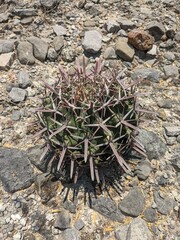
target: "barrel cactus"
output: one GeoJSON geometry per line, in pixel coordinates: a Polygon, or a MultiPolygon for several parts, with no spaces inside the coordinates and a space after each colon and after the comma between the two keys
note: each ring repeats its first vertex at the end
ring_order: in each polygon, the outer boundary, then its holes
{"type": "Polygon", "coordinates": [[[129,79],[124,77],[122,73],[115,70],[103,70],[103,63],[101,59],[97,59],[93,67],[88,68],[85,56],[82,62],[76,61],[74,72],[70,74],[61,67],[58,81],[53,86],[44,81],[45,91],[45,96],[43,99],[43,106],[35,111],[41,125],[41,130],[39,133],[45,137],[47,146],[42,156],[42,159],[48,152],[53,150],[52,161],[57,161],[56,172],[65,170],[68,172],[69,178],[76,182],[80,173],[84,169],[88,169],[92,180],[98,183],[101,182],[99,171],[105,165],[110,165],[113,161],[117,161],[122,169],[126,172],[130,171],[130,168],[123,157],[130,149],[136,150],[139,154],[146,155],[143,146],[136,140],[135,136],[138,132],[138,128],[140,116],[143,110],[139,109],[137,105],[136,85],[138,81],[134,82],[129,79]]]}

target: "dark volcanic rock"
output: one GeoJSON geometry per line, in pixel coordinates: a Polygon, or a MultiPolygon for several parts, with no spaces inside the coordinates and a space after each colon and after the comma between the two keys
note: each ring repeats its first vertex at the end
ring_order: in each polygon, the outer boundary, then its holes
{"type": "Polygon", "coordinates": [[[91,207],[98,212],[108,218],[113,219],[111,220],[122,222],[123,218],[123,216],[119,209],[117,208],[116,203],[112,200],[108,198],[106,198],[100,197],[102,198],[94,199],[93,198],[92,203],[91,207]]]}
{"type": "Polygon", "coordinates": [[[143,210],[144,206],[144,197],[142,192],[140,188],[136,187],[135,188],[131,190],[125,198],[120,202],[119,207],[122,212],[130,216],[136,217],[140,215],[143,210]]]}
{"type": "Polygon", "coordinates": [[[56,217],[56,221],[55,219],[54,227],[62,230],[69,228],[70,228],[70,224],[71,220],[70,216],[68,212],[64,211],[65,212],[59,213],[56,217]]]}
{"type": "Polygon", "coordinates": [[[170,214],[171,210],[172,211],[175,204],[174,200],[170,198],[166,197],[162,197],[160,193],[159,192],[155,192],[154,195],[154,200],[157,205],[157,211],[160,213],[164,215],[170,214]]]}
{"type": "Polygon", "coordinates": [[[149,131],[142,129],[139,131],[139,135],[137,136],[137,140],[141,142],[144,146],[147,155],[149,160],[156,159],[160,159],[165,153],[167,149],[166,144],[162,141],[160,137],[159,137],[154,133],[151,131],[149,131]]]}
{"type": "Polygon", "coordinates": [[[4,148],[0,148],[0,179],[5,190],[12,193],[25,188],[29,187],[32,183],[34,179],[34,175],[26,153],[17,149],[4,148]]]}

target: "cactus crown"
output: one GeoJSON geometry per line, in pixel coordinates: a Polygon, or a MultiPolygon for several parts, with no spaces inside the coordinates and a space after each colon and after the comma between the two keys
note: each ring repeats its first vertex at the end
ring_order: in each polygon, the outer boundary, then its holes
{"type": "Polygon", "coordinates": [[[133,82],[123,76],[122,72],[120,73],[114,70],[103,71],[103,63],[100,59],[96,59],[95,67],[88,69],[85,57],[83,57],[82,65],[77,60],[74,74],[69,74],[60,66],[60,75],[58,81],[52,86],[44,81],[46,92],[43,101],[43,106],[36,111],[37,115],[42,127],[40,133],[44,135],[47,144],[47,148],[43,154],[42,159],[50,149],[55,149],[52,160],[58,159],[56,171],[65,169],[69,171],[69,177],[76,182],[78,178],[79,171],[87,167],[90,169],[91,179],[100,183],[99,168],[106,164],[111,164],[112,161],[116,160],[125,172],[130,171],[130,168],[123,157],[130,149],[134,149],[141,154],[146,155],[143,146],[135,140],[135,135],[138,131],[138,127],[140,116],[143,111],[137,108],[136,86],[138,82],[133,82]]]}

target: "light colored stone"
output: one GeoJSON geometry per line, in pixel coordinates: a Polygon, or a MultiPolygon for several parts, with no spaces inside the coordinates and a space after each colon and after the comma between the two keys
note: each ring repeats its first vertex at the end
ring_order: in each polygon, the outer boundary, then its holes
{"type": "Polygon", "coordinates": [[[66,35],[67,31],[65,27],[59,25],[55,25],[53,28],[54,31],[57,36],[62,36],[66,35]]]}
{"type": "Polygon", "coordinates": [[[12,52],[8,53],[0,54],[0,70],[8,70],[12,64],[14,60],[14,52],[12,52]]]}
{"type": "Polygon", "coordinates": [[[13,52],[14,50],[14,40],[0,40],[0,54],[5,53],[13,52]]]}
{"type": "Polygon", "coordinates": [[[86,51],[90,53],[96,53],[100,51],[102,46],[102,36],[100,32],[96,30],[89,30],[91,31],[86,31],[85,34],[84,39],[82,44],[85,51],[86,51]]]}
{"type": "Polygon", "coordinates": [[[132,61],[134,56],[135,52],[134,48],[128,44],[128,40],[127,38],[119,37],[116,43],[115,50],[116,50],[116,54],[121,58],[126,61],[132,61]]]}
{"type": "Polygon", "coordinates": [[[171,137],[172,136],[176,136],[180,135],[180,126],[168,126],[170,127],[165,127],[166,135],[171,137]]]}
{"type": "Polygon", "coordinates": [[[24,100],[26,96],[26,91],[24,89],[13,87],[10,92],[9,95],[13,102],[17,103],[20,102],[24,101],[24,100]]]}
{"type": "Polygon", "coordinates": [[[43,62],[45,61],[47,54],[48,50],[48,46],[47,42],[46,42],[43,40],[34,36],[30,37],[26,39],[33,45],[33,52],[35,57],[39,60],[43,62]]]}
{"type": "Polygon", "coordinates": [[[104,58],[107,59],[116,59],[117,57],[115,50],[113,47],[109,47],[105,49],[104,54],[104,58]]]}
{"type": "Polygon", "coordinates": [[[136,217],[138,218],[133,219],[129,227],[126,240],[152,240],[152,236],[149,230],[145,221],[139,217],[136,217]]]}

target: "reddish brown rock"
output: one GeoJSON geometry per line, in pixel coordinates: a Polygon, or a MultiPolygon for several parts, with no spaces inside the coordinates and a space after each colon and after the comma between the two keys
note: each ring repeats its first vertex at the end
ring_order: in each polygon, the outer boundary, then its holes
{"type": "Polygon", "coordinates": [[[132,31],[128,33],[128,43],[129,43],[137,49],[142,50],[147,50],[151,49],[154,43],[155,39],[151,35],[146,32],[142,31],[132,31]]]}

